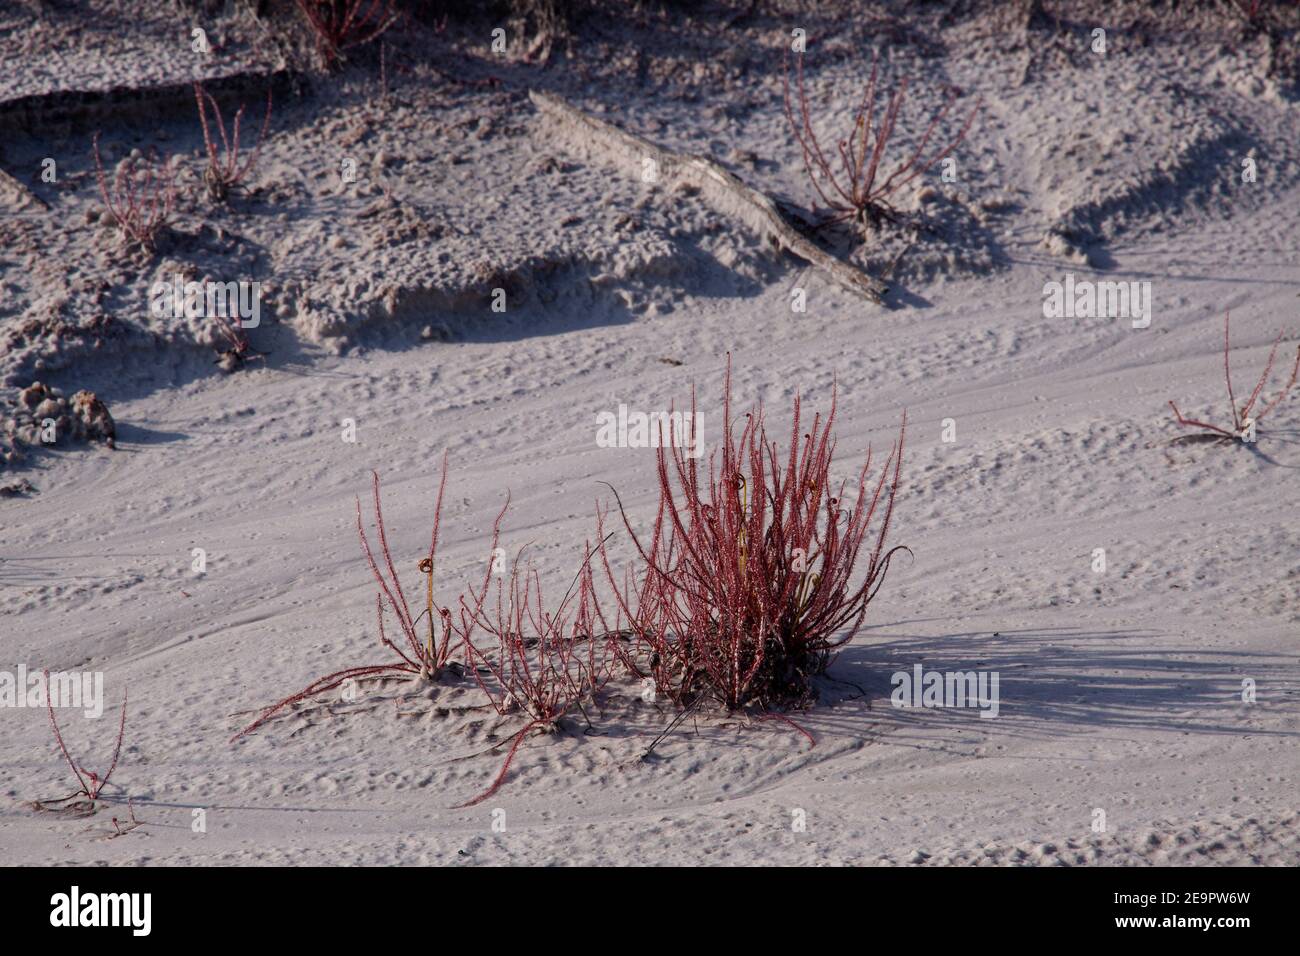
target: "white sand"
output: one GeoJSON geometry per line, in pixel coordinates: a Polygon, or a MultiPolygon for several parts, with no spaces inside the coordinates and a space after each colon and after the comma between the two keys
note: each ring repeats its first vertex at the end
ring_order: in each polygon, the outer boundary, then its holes
{"type": "MultiPolygon", "coordinates": [[[[1176,444],[1167,399],[1190,415],[1223,418],[1222,312],[1232,308],[1234,385],[1247,393],[1278,329],[1300,336],[1300,116],[1294,103],[1215,46],[1125,46],[1119,36],[1104,66],[1060,67],[1017,88],[1023,55],[987,49],[939,62],[988,107],[960,156],[970,211],[994,194],[1014,204],[978,224],[988,255],[921,251],[899,275],[898,309],[873,307],[769,254],[688,197],[667,205],[638,182],[548,151],[518,90],[555,73],[500,66],[517,89],[398,92],[398,122],[372,124],[357,153],[399,157],[390,186],[412,218],[448,230],[391,241],[350,219],[378,197],[338,193],[322,172],[338,158],[312,111],[337,111],[339,126],[363,122],[365,69],[347,74],[357,90],[285,107],[257,178],[269,192],[227,222],[258,251],[229,257],[312,301],[255,333],[268,361],[226,377],[214,371],[201,334],[168,329],[166,349],[141,341],[54,359],[37,349],[3,357],[10,388],[38,377],[105,397],[118,423],[118,450],[84,447],[28,456],[33,496],[0,500],[0,667],[104,670],[109,702],[103,720],[61,717],[70,748],[93,770],[111,750],[117,704],[130,688],[125,748],[107,796],[132,799],[143,826],[115,840],[107,811],[86,820],[33,812],[25,801],[66,794],[69,780],[41,709],[0,711],[0,863],[420,863],[1300,863],[1300,626],[1300,403],[1294,394],[1263,424],[1258,445],[1176,444]],[[738,404],[764,399],[781,435],[793,394],[822,409],[839,378],[839,464],[847,471],[869,443],[886,449],[906,408],[910,430],[894,539],[916,554],[897,562],[861,633],[830,671],[870,692],[801,715],[817,746],[778,724],[702,718],[662,742],[649,763],[638,757],[671,717],[627,696],[606,700],[600,731],[528,739],[503,789],[483,805],[449,810],[488,786],[501,755],[477,755],[519,724],[459,707],[480,702],[464,684],[418,695],[393,682],[356,704],[289,717],[232,746],[227,740],[252,711],[335,669],[384,659],[374,635],[373,584],[355,539],[353,498],[382,472],[390,540],[410,595],[418,595],[440,453],[451,454],[438,599],[449,604],[482,562],[493,517],[510,492],[507,548],[530,542],[549,583],[565,586],[611,481],[634,516],[654,516],[654,451],[597,448],[595,416],[624,402],[652,411],[699,390],[708,438],[729,350],[738,404]],[[943,669],[1000,672],[1000,714],[891,708],[889,674],[915,665],[943,669]],[[1065,276],[1150,281],[1155,305],[1149,330],[1115,319],[1045,319],[1042,286],[1065,276]],[[1109,273],[1043,248],[1051,223],[1083,221],[1108,204],[1125,212],[1094,227],[1109,273]],[[466,279],[474,254],[517,279],[524,304],[495,317],[466,279]],[[390,282],[409,305],[363,316],[336,303],[381,301],[390,282]],[[1241,185],[1239,151],[1261,144],[1260,183],[1241,185]],[[455,130],[476,114],[495,117],[481,139],[455,130]],[[793,285],[808,288],[808,313],[790,314],[793,285]],[[1143,179],[1155,153],[1173,185],[1143,179]],[[1197,92],[1191,96],[1155,93],[1169,77],[1197,92]],[[207,573],[190,573],[194,547],[206,549],[207,573]],[[356,420],[358,443],[341,441],[342,419],[356,420]],[[434,123],[423,110],[433,95],[446,97],[434,123]],[[1242,679],[1256,681],[1257,701],[1242,703],[1242,679]],[[1092,572],[1093,549],[1106,549],[1106,573],[1092,572]],[[956,443],[941,442],[942,420],[955,420],[956,443]],[[206,808],[206,832],[193,832],[193,808],[206,808]]],[[[629,94],[607,117],[675,147],[727,156],[727,143],[775,162],[734,168],[757,186],[808,199],[779,106],[779,69],[769,60],[702,98],[749,90],[739,122],[704,104],[629,94]]],[[[141,272],[108,258],[82,216],[98,200],[85,180],[51,198],[58,213],[8,212],[8,239],[57,250],[77,282],[106,278],[131,324],[163,255],[141,272]]],[[[4,250],[2,331],[44,308],[19,244],[4,250]]],[[[818,79],[842,105],[861,82],[862,58],[845,54],[818,79]]],[[[935,63],[896,55],[921,89],[935,63]]],[[[87,170],[79,132],[69,169],[87,170]]],[[[559,91],[591,106],[577,81],[559,91]]],[[[91,309],[73,295],[64,316],[91,309]]],[[[40,156],[37,140],[12,155],[40,156]]]]}

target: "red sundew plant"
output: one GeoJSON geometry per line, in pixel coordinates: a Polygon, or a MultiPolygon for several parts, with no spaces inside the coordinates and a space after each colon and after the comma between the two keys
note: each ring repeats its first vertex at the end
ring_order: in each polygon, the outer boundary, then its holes
{"type": "Polygon", "coordinates": [[[158,233],[170,218],[175,206],[176,193],[171,165],[166,158],[159,160],[152,147],[138,167],[135,158],[129,158],[120,163],[111,185],[105,174],[98,144],[100,135],[96,133],[92,141],[98,187],[105,205],[128,240],[132,240],[147,249],[152,249],[158,233]]]}
{"type": "Polygon", "coordinates": [[[95,802],[110,779],[117,765],[123,742],[127,698],[125,692],[119,722],[119,728],[111,763],[102,778],[94,772],[83,767],[79,768],[67,749],[55,716],[50,686],[49,670],[43,670],[48,715],[57,745],[73,773],[79,786],[78,790],[66,797],[48,801],[37,801],[35,805],[40,809],[51,810],[68,810],[88,814],[95,812],[95,802]]]}
{"type": "Polygon", "coordinates": [[[337,65],[344,50],[367,43],[377,38],[396,22],[399,15],[393,0],[296,0],[297,5],[314,32],[319,52],[326,65],[330,67],[337,65]]]}
{"type": "Polygon", "coordinates": [[[633,623],[636,644],[629,650],[616,647],[621,660],[635,675],[653,678],[657,692],[686,707],[709,697],[730,710],[805,705],[814,697],[813,678],[826,670],[835,649],[853,639],[884,579],[893,556],[905,547],[886,548],[902,463],[905,422],[873,488],[867,483],[873,457],[869,451],[857,477],[853,505],[845,497],[849,482],[833,483],[835,398],[824,421],[818,413],[801,439],[801,404],[796,397],[787,458],[767,436],[761,404],[746,415],[737,435],[732,418],[728,363],[720,452],[710,456],[707,476],[675,441],[658,451],[659,505],[648,543],[633,530],[624,511],[623,522],[646,569],[635,581],[618,588],[602,541],[602,560],[621,613],[633,623]]]}
{"type": "Polygon", "coordinates": [[[435,607],[433,600],[433,580],[442,505],[447,473],[447,459],[444,454],[441,478],[435,506],[430,549],[419,565],[427,580],[427,607],[419,616],[413,616],[398,577],[387,540],[381,505],[379,475],[372,471],[375,520],[383,567],[377,561],[365,533],[359,498],[357,502],[357,526],[364,554],[380,589],[375,598],[379,644],[396,654],[397,660],[348,668],[323,676],[297,693],[283,699],[263,710],[256,719],[233,737],[232,742],[250,733],[290,706],[316,695],[337,688],[348,681],[409,675],[423,681],[438,680],[450,661],[453,630],[450,609],[435,607]],[[385,600],[398,623],[406,649],[388,638],[383,621],[385,600]],[[428,616],[427,638],[419,629],[420,620],[428,616]],[[436,635],[435,618],[442,622],[442,636],[436,635]]]}
{"type": "MultiPolygon", "coordinates": [[[[899,547],[887,544],[900,475],[906,423],[875,481],[870,450],[855,478],[833,481],[835,398],[826,417],[815,415],[806,434],[799,398],[795,400],[788,455],[783,456],[766,432],[761,404],[742,423],[732,421],[730,368],[727,364],[721,447],[704,466],[692,453],[698,436],[660,435],[657,464],[660,493],[657,516],[648,542],[637,536],[626,513],[622,517],[642,564],[618,587],[607,550],[606,510],[597,507],[598,536],[557,605],[547,602],[538,572],[519,555],[499,578],[495,560],[488,565],[480,586],[460,596],[458,621],[433,602],[433,576],[447,467],[445,455],[429,552],[419,566],[428,575],[426,612],[414,616],[396,571],[383,518],[378,474],[373,475],[377,548],[372,548],[357,503],[358,533],[379,592],[376,597],[379,639],[396,659],[337,671],[267,708],[232,740],[246,735],[299,701],[339,686],[346,681],[407,675],[436,680],[457,646],[463,648],[463,666],[498,715],[520,720],[502,765],[486,789],[458,807],[474,806],[499,791],[523,742],[532,731],[554,732],[600,694],[616,668],[653,684],[686,713],[705,700],[791,723],[778,709],[812,702],[815,678],[825,671],[836,649],[855,637],[899,547]],[[592,563],[597,552],[615,594],[610,618],[600,606],[592,563]],[[402,638],[390,640],[385,631],[385,612],[396,617],[402,638]],[[428,614],[427,636],[420,624],[428,614]]],[[[493,523],[490,552],[496,557],[508,499],[493,523]]],[[[699,421],[692,394],[691,425],[699,421]]]]}
{"type": "MultiPolygon", "coordinates": [[[[531,730],[556,731],[560,720],[582,706],[582,701],[593,697],[609,679],[609,629],[597,602],[590,560],[595,551],[589,546],[582,566],[558,604],[549,610],[544,600],[539,574],[530,566],[521,566],[522,553],[515,557],[507,582],[497,580],[495,610],[486,606],[493,573],[491,561],[480,590],[468,600],[461,598],[462,635],[466,664],[495,711],[502,716],[520,714],[527,722],[514,736],[505,761],[487,791],[457,807],[467,807],[485,800],[501,787],[518,748],[531,730]],[[474,643],[473,634],[480,627],[496,642],[494,650],[482,650],[474,643]]],[[[492,552],[496,553],[503,508],[493,528],[492,552]]]]}
{"type": "Polygon", "coordinates": [[[225,202],[230,190],[244,180],[255,164],[268,128],[272,106],[272,94],[268,88],[265,116],[254,145],[244,162],[240,164],[240,129],[245,107],[241,104],[234,117],[229,137],[219,106],[214,98],[196,80],[194,87],[208,163],[204,176],[209,195],[214,201],[225,202]],[[214,124],[219,135],[220,150],[212,137],[207,112],[208,105],[212,108],[214,124]]]}
{"type": "Polygon", "coordinates": [[[382,616],[380,622],[381,640],[395,651],[422,680],[437,680],[450,660],[452,629],[450,609],[436,609],[433,600],[433,584],[442,505],[447,475],[447,459],[444,453],[441,477],[436,501],[429,553],[419,563],[419,570],[426,575],[426,609],[417,617],[412,616],[393,563],[381,511],[379,478],[377,473],[372,473],[376,529],[381,552],[388,577],[387,581],[374,556],[362,524],[359,500],[357,504],[357,521],[362,547],[373,575],[398,622],[410,652],[410,657],[383,636],[382,616]],[[418,630],[421,619],[427,617],[427,638],[423,638],[418,630]],[[440,639],[436,636],[435,615],[442,620],[443,632],[440,639]]]}
{"type": "Polygon", "coordinates": [[[900,217],[888,198],[947,157],[966,136],[981,105],[978,100],[956,135],[927,159],[922,157],[936,129],[956,100],[948,100],[932,118],[914,151],[886,174],[881,166],[907,92],[905,79],[889,97],[882,114],[876,115],[878,64],[875,55],[864,94],[854,113],[849,134],[836,145],[841,167],[837,172],[813,129],[812,114],[804,84],[802,53],[796,56],[797,111],[791,100],[789,58],[786,54],[783,89],[785,113],[801,150],[804,167],[816,193],[832,213],[821,226],[852,219],[864,236],[883,219],[898,221],[900,217]]]}
{"type": "Polygon", "coordinates": [[[1300,373],[1300,345],[1297,346],[1296,359],[1285,385],[1271,402],[1264,403],[1263,407],[1252,416],[1253,411],[1273,367],[1277,351],[1283,337],[1282,331],[1274,341],[1260,378],[1246,403],[1238,410],[1231,381],[1229,358],[1230,336],[1229,330],[1230,312],[1225,312],[1224,331],[1224,372],[1232,422],[1232,430],[1201,421],[1185,418],[1171,399],[1169,404],[1174,413],[1176,422],[1183,427],[1201,428],[1204,432],[1231,440],[1240,438],[1247,429],[1256,424],[1280,404],[1295,384],[1300,373]]]}

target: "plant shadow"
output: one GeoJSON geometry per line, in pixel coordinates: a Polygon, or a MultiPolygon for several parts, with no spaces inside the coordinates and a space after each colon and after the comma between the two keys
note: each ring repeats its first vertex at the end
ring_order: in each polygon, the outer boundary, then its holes
{"type": "Polygon", "coordinates": [[[828,675],[858,685],[873,699],[888,701],[895,685],[892,676],[921,664],[926,671],[987,671],[999,674],[999,717],[981,720],[978,709],[927,709],[884,707],[893,721],[916,728],[939,721],[987,724],[1001,734],[1039,739],[1076,734],[1143,731],[1270,736],[1296,734],[1263,728],[1245,720],[1246,709],[1268,705],[1267,713],[1276,717],[1278,705],[1294,710],[1299,702],[1292,691],[1275,691],[1300,685],[1300,661],[1281,655],[1232,650],[1153,646],[1162,632],[1150,630],[1089,630],[1064,627],[993,632],[966,632],[940,636],[902,633],[873,643],[855,643],[843,648],[828,675]],[[1243,704],[1243,681],[1249,677],[1260,690],[1261,704],[1243,704]]]}

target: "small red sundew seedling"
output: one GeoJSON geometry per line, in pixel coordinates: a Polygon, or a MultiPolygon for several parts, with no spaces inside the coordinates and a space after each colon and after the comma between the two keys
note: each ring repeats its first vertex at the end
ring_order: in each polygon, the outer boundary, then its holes
{"type": "Polygon", "coordinates": [[[225,202],[230,191],[244,180],[255,164],[268,128],[272,106],[272,94],[268,88],[265,116],[254,145],[241,166],[240,161],[240,128],[245,106],[241,104],[234,117],[229,136],[217,101],[203,87],[201,82],[195,81],[194,87],[208,163],[204,173],[204,179],[210,198],[217,202],[225,202]],[[219,135],[220,150],[211,134],[208,116],[208,106],[212,110],[214,124],[219,135]]]}
{"type": "Polygon", "coordinates": [[[1174,413],[1176,422],[1181,426],[1201,429],[1203,434],[1225,440],[1252,440],[1245,437],[1252,434],[1254,427],[1280,404],[1295,384],[1300,373],[1300,345],[1297,346],[1296,359],[1285,385],[1272,401],[1264,404],[1258,412],[1252,413],[1273,367],[1277,351],[1284,333],[1280,332],[1272,345],[1263,371],[1247,402],[1238,410],[1231,380],[1229,359],[1230,339],[1230,312],[1225,312],[1224,329],[1224,373],[1232,423],[1232,430],[1209,423],[1184,417],[1174,402],[1170,399],[1169,404],[1174,413]]]}
{"type": "Polygon", "coordinates": [[[158,233],[170,218],[175,206],[176,194],[171,164],[167,158],[159,160],[152,146],[138,167],[136,158],[129,158],[120,163],[111,185],[105,175],[99,148],[99,133],[95,133],[92,143],[98,187],[105,205],[122,231],[124,238],[135,242],[145,249],[153,249],[158,233]]]}
{"type": "Polygon", "coordinates": [[[853,115],[849,134],[836,145],[841,167],[838,172],[813,130],[812,114],[804,84],[803,54],[796,54],[797,111],[791,100],[789,58],[787,51],[784,74],[784,108],[790,126],[799,145],[806,172],[818,196],[833,214],[819,225],[823,226],[852,219],[864,237],[882,220],[901,221],[889,198],[948,156],[966,136],[981,105],[978,100],[956,135],[927,159],[922,157],[937,127],[950,110],[957,97],[949,98],[931,120],[913,152],[886,174],[881,166],[908,89],[904,79],[890,96],[881,115],[876,114],[878,63],[875,55],[863,97],[853,115]]]}
{"type": "Polygon", "coordinates": [[[315,34],[318,49],[326,67],[333,68],[339,64],[344,50],[370,42],[380,36],[396,22],[399,16],[394,0],[296,0],[297,5],[315,34]]]}
{"type": "Polygon", "coordinates": [[[90,815],[96,811],[96,801],[116,768],[123,742],[127,698],[125,692],[119,722],[119,728],[111,763],[102,777],[83,767],[79,768],[67,749],[55,716],[50,686],[49,670],[43,670],[48,715],[57,745],[73,773],[80,789],[65,797],[46,801],[35,801],[34,806],[41,810],[75,813],[79,815],[90,815]]]}
{"type": "Polygon", "coordinates": [[[129,816],[129,820],[120,820],[115,815],[110,821],[115,831],[106,835],[107,840],[123,836],[132,831],[144,825],[143,821],[139,821],[135,814],[132,800],[128,798],[127,804],[129,816]]]}
{"type": "Polygon", "coordinates": [[[346,682],[408,675],[423,681],[438,679],[450,662],[453,630],[450,611],[446,608],[436,609],[433,602],[433,573],[437,550],[441,511],[447,476],[447,458],[444,454],[441,479],[436,499],[430,549],[418,566],[427,576],[428,607],[417,617],[413,616],[398,577],[387,539],[381,504],[379,474],[372,471],[375,520],[383,567],[377,562],[365,532],[359,498],[356,503],[357,525],[363,552],[380,589],[376,597],[378,642],[397,656],[398,660],[343,669],[321,677],[302,690],[264,709],[256,719],[232,737],[231,742],[247,735],[291,706],[319,694],[338,688],[346,682]],[[405,642],[405,649],[387,637],[383,621],[385,600],[397,620],[405,642]],[[429,617],[427,639],[419,632],[418,626],[425,615],[429,617]],[[440,640],[435,633],[435,618],[442,621],[443,631],[440,640]]]}

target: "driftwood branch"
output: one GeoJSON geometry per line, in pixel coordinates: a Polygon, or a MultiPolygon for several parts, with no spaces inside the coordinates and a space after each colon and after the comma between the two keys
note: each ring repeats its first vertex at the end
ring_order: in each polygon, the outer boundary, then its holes
{"type": "Polygon", "coordinates": [[[738,220],[764,238],[811,264],[844,288],[880,304],[889,288],[881,281],[826,252],[791,225],[781,214],[773,198],[751,187],[712,160],[693,155],[673,152],[585,113],[552,94],[529,91],[529,97],[543,118],[552,125],[558,145],[578,155],[627,168],[632,163],[639,173],[646,158],[655,161],[661,182],[682,183],[696,188],[704,200],[717,211],[738,220]]]}

